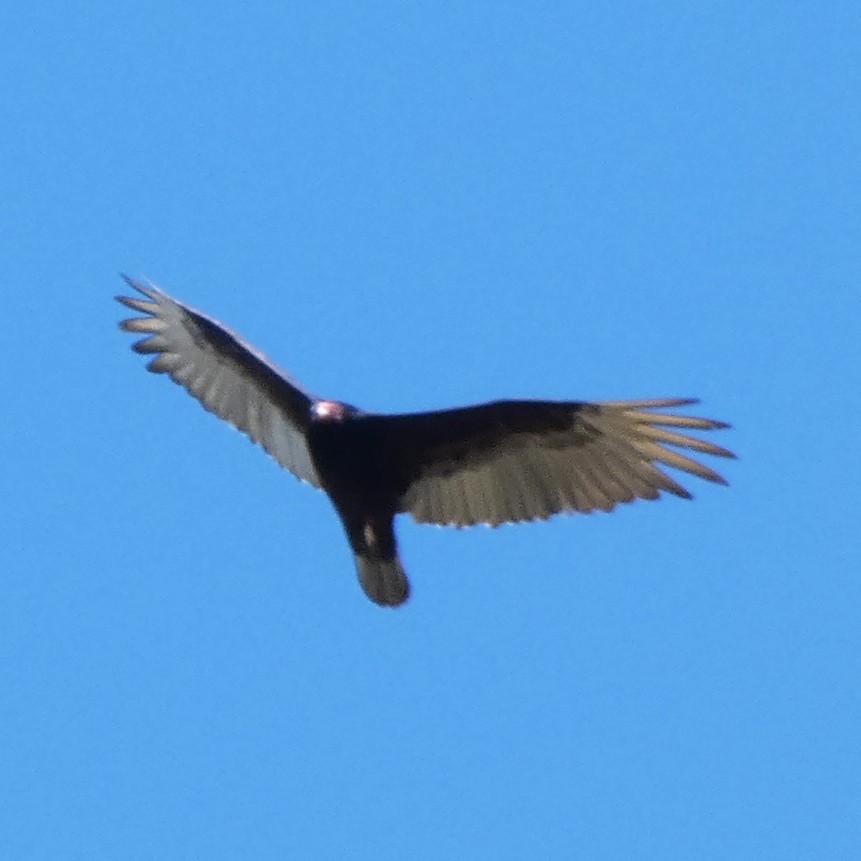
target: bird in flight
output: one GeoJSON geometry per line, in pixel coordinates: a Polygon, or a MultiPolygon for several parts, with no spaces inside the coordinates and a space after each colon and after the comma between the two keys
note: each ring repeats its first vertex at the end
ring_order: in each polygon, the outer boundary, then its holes
{"type": "Polygon", "coordinates": [[[132,345],[134,352],[153,356],[146,369],[169,376],[207,409],[246,435],[297,478],[327,493],[341,520],[355,560],[359,581],[367,597],[378,605],[396,607],[408,600],[409,584],[397,552],[393,518],[407,512],[417,522],[460,527],[542,520],[558,513],[610,511],[619,503],[658,498],[663,491],[687,499],[691,495],[662,469],[667,466],[711,482],[727,484],[715,471],[675,449],[731,459],[733,453],[685,432],[718,430],[729,426],[722,422],[672,413],[665,410],[696,404],[696,399],[680,398],[605,402],[506,400],[446,410],[409,414],[376,414],[309,394],[249,344],[221,324],[155,288],[124,276],[127,284],[144,298],[116,296],[119,303],[142,315],[120,322],[123,331],[146,336],[132,345]]]}

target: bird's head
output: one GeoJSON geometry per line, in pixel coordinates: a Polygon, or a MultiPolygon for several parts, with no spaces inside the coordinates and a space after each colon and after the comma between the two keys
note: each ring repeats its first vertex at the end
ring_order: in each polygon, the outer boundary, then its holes
{"type": "Polygon", "coordinates": [[[339,402],[323,400],[317,400],[312,404],[311,411],[313,417],[316,421],[327,422],[340,422],[344,420],[351,411],[347,405],[339,402]]]}

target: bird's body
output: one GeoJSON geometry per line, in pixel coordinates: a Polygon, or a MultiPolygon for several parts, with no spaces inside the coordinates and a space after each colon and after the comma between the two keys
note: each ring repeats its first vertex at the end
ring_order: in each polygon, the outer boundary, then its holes
{"type": "Polygon", "coordinates": [[[562,512],[610,511],[617,503],[656,498],[662,491],[686,498],[690,495],[657,465],[667,465],[716,483],[726,482],[711,469],[665,446],[730,458],[729,451],[678,431],[720,429],[725,423],[655,411],[695,403],[691,398],[599,403],[509,400],[437,412],[388,415],[367,413],[346,404],[312,397],[249,345],[220,324],[154,288],[126,279],[145,299],[117,297],[122,304],[145,315],[121,322],[123,330],[148,336],[132,348],[155,357],[148,366],[152,372],[166,373],[211,411],[243,432],[298,478],[327,492],[341,520],[354,555],[360,583],[370,599],[383,606],[397,606],[407,599],[410,588],[397,554],[394,517],[407,512],[418,522],[463,526],[537,520],[562,512]]]}
{"type": "Polygon", "coordinates": [[[391,606],[403,603],[409,594],[408,582],[398,561],[394,525],[398,493],[403,481],[391,459],[386,457],[385,440],[380,425],[368,421],[356,410],[348,408],[334,411],[328,410],[314,418],[308,432],[308,444],[317,473],[341,520],[355,558],[360,582],[368,596],[378,604],[391,606]]]}

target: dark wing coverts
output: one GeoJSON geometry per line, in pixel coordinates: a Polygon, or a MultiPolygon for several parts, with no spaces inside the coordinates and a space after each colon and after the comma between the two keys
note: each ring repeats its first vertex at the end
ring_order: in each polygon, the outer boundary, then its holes
{"type": "Polygon", "coordinates": [[[474,407],[414,415],[386,416],[387,436],[400,461],[405,487],[398,510],[410,513],[417,522],[463,526],[544,519],[561,512],[611,511],[618,503],[657,498],[662,490],[687,499],[691,495],[660,468],[665,465],[716,483],[727,483],[716,472],[667,446],[723,457],[733,457],[727,450],[677,431],[710,430],[728,427],[722,422],[655,411],[697,403],[691,399],[657,400],[595,403],[523,401],[502,401],[474,407]]]}
{"type": "Polygon", "coordinates": [[[149,336],[135,343],[132,348],[140,354],[156,354],[146,368],[155,373],[165,373],[200,402],[202,406],[245,434],[264,449],[283,467],[300,479],[319,488],[320,484],[307,447],[305,433],[309,425],[312,399],[251,346],[217,322],[171,298],[151,285],[144,286],[126,277],[127,284],[147,298],[116,297],[123,305],[146,316],[125,320],[119,325],[127,332],[149,336]]]}

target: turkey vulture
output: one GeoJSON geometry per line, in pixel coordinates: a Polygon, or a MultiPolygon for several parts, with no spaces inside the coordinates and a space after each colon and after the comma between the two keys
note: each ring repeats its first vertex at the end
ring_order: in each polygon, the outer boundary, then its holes
{"type": "Polygon", "coordinates": [[[665,465],[722,485],[726,480],[706,466],[666,446],[722,457],[734,457],[728,450],[681,432],[714,430],[729,427],[723,422],[662,412],[698,402],[684,398],[595,403],[509,400],[434,412],[387,415],[368,413],[347,404],[312,397],[247,343],[219,323],[156,289],[125,277],[127,284],[145,298],[116,297],[121,304],[143,315],[119,323],[123,331],[148,336],[132,345],[135,352],[154,355],[146,369],[166,374],[210,411],[242,432],[298,478],[327,493],[342,522],[355,559],[359,581],[368,598],[379,605],[394,607],[407,601],[409,582],[398,558],[393,522],[396,514],[409,513],[416,522],[463,527],[481,523],[491,525],[545,519],[559,512],[611,511],[617,503],[656,498],[664,491],[686,499],[691,495],[660,468],[665,465]]]}

